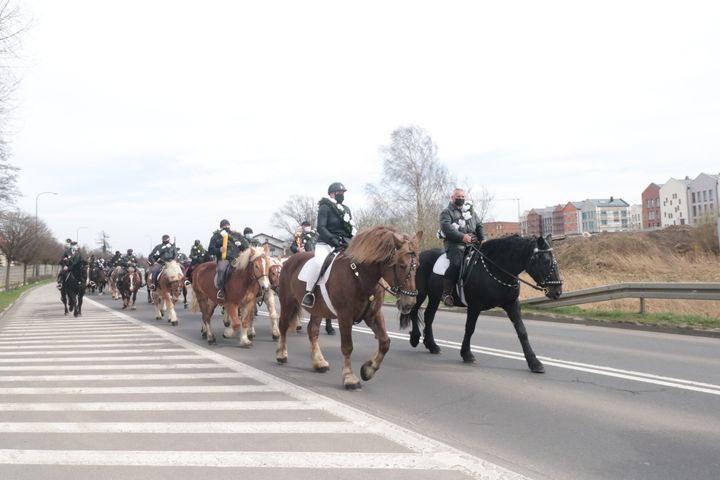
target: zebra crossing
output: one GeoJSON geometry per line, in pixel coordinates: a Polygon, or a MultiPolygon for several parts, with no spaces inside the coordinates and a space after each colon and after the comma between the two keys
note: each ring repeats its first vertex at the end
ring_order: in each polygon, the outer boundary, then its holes
{"type": "Polygon", "coordinates": [[[250,478],[358,478],[371,474],[376,478],[489,479],[518,479],[526,477],[277,378],[86,299],[82,318],[65,317],[52,285],[33,290],[0,319],[0,478],[16,479],[155,478],[196,478],[200,471],[214,479],[232,478],[252,472],[250,478]]]}

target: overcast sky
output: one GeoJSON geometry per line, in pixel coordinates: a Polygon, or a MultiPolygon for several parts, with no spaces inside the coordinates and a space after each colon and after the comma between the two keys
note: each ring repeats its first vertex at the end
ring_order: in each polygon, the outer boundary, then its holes
{"type": "Polygon", "coordinates": [[[78,236],[81,243],[92,245],[102,229],[111,234],[112,249],[146,251],[167,232],[187,251],[195,237],[207,242],[222,217],[234,226],[277,235],[269,217],[293,194],[321,197],[330,183],[341,180],[347,187],[346,204],[356,208],[365,204],[364,185],[381,179],[382,161],[379,151],[396,127],[413,124],[425,128],[439,147],[439,159],[472,190],[486,188],[496,199],[490,213],[494,219],[516,221],[518,204],[510,199],[519,197],[521,210],[588,198],[619,197],[636,204],[648,183],[720,171],[720,2],[546,1],[307,1],[29,1],[20,4],[32,24],[25,37],[8,141],[20,172],[21,208],[34,214],[37,192],[59,192],[39,197],[39,215],[60,239],[78,236]]]}

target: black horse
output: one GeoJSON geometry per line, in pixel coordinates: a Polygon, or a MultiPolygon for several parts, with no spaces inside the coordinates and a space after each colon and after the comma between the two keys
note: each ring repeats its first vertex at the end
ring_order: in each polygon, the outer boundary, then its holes
{"type": "Polygon", "coordinates": [[[82,314],[82,305],[87,283],[87,262],[84,260],[80,260],[67,271],[60,291],[61,295],[61,300],[64,305],[65,315],[72,311],[76,318],[82,314]]]}
{"type": "MultiPolygon", "coordinates": [[[[464,291],[467,314],[464,337],[460,353],[464,362],[471,363],[476,360],[470,349],[470,340],[475,330],[477,319],[481,312],[499,306],[507,313],[515,328],[530,370],[536,373],[544,373],[544,367],[531,348],[521,314],[519,302],[519,274],[525,270],[538,285],[531,287],[543,290],[550,299],[558,299],[562,292],[562,284],[554,255],[550,237],[529,237],[510,236],[487,241],[480,247],[473,244],[470,248],[476,251],[467,268],[468,274],[464,281],[464,291]]],[[[424,314],[423,344],[432,353],[437,354],[441,350],[434,340],[432,325],[441,297],[443,285],[443,277],[432,272],[434,264],[443,251],[438,249],[424,251],[420,254],[416,282],[419,294],[416,305],[408,315],[401,315],[400,326],[405,329],[411,321],[410,343],[414,347],[418,345],[421,335],[418,325],[420,321],[418,311],[427,296],[428,302],[424,314]]],[[[455,293],[456,306],[460,299],[455,293]]]]}
{"type": "Polygon", "coordinates": [[[95,293],[95,289],[98,288],[98,294],[102,295],[105,287],[107,283],[107,276],[105,272],[101,267],[96,265],[96,266],[90,268],[90,272],[89,276],[90,280],[88,287],[91,293],[95,293]]]}

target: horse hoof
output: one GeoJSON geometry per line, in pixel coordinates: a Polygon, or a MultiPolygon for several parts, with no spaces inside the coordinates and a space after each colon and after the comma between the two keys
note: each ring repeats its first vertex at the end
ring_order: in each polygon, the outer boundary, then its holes
{"type": "Polygon", "coordinates": [[[281,364],[283,364],[287,363],[288,359],[287,357],[276,357],[276,361],[281,364]]]}
{"type": "Polygon", "coordinates": [[[476,361],[475,357],[472,352],[464,352],[466,353],[461,353],[462,358],[464,363],[473,363],[476,361]]]}
{"type": "Polygon", "coordinates": [[[362,388],[362,384],[359,382],[357,383],[353,383],[345,384],[346,391],[347,390],[353,391],[355,390],[359,390],[362,388]]]}
{"type": "Polygon", "coordinates": [[[171,321],[171,326],[175,327],[178,326],[178,321],[173,321],[172,323],[171,321]]]}
{"type": "Polygon", "coordinates": [[[155,319],[157,321],[161,320],[163,318],[159,316],[156,316],[155,319]]]}
{"type": "Polygon", "coordinates": [[[423,342],[427,350],[432,354],[440,354],[441,350],[439,346],[434,342],[425,342],[426,341],[423,342]]]}
{"type": "Polygon", "coordinates": [[[315,367],[314,370],[319,373],[325,373],[329,371],[331,367],[327,366],[322,366],[320,367],[315,367]]]}
{"type": "Polygon", "coordinates": [[[130,309],[134,311],[136,310],[136,306],[134,304],[130,309]]]}
{"type": "Polygon", "coordinates": [[[214,337],[212,338],[208,338],[208,344],[211,345],[216,345],[217,343],[216,339],[214,337]]]}
{"type": "Polygon", "coordinates": [[[64,315],[67,316],[68,316],[69,312],[65,312],[64,315]]]}
{"type": "Polygon", "coordinates": [[[533,373],[545,373],[545,369],[543,364],[541,362],[537,361],[537,363],[533,363],[532,365],[529,365],[530,369],[533,373]]]}
{"type": "Polygon", "coordinates": [[[187,309],[188,308],[188,304],[186,302],[184,305],[184,309],[187,309]]]}
{"type": "Polygon", "coordinates": [[[369,381],[373,377],[375,372],[372,368],[370,363],[368,360],[361,368],[361,372],[360,370],[362,380],[367,381],[369,381]]]}
{"type": "Polygon", "coordinates": [[[420,334],[411,333],[409,338],[410,344],[413,348],[417,347],[417,346],[419,343],[420,338],[420,334]]]}
{"type": "Polygon", "coordinates": [[[239,346],[241,347],[239,348],[249,349],[253,347],[253,345],[251,341],[250,343],[245,344],[241,343],[239,346]]]}
{"type": "Polygon", "coordinates": [[[330,327],[326,327],[326,333],[329,335],[335,335],[335,330],[331,325],[330,327]]]}
{"type": "Polygon", "coordinates": [[[123,310],[127,309],[127,306],[125,305],[124,304],[122,308],[123,310]]]}
{"type": "Polygon", "coordinates": [[[207,337],[207,333],[203,332],[201,332],[201,337],[202,339],[206,339],[207,337]]]}
{"type": "Polygon", "coordinates": [[[280,336],[278,335],[272,335],[272,339],[275,340],[279,340],[280,336]]]}

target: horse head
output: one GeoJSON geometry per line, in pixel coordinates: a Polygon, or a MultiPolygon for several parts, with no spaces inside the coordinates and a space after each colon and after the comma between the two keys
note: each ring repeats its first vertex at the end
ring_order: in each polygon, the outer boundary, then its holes
{"type": "Polygon", "coordinates": [[[258,283],[263,292],[271,288],[269,273],[270,267],[272,263],[268,254],[270,249],[266,243],[262,249],[255,248],[255,252],[251,257],[250,261],[252,262],[253,273],[253,277],[258,283]]]}
{"type": "Polygon", "coordinates": [[[170,292],[173,302],[176,302],[182,292],[182,282],[184,275],[181,265],[176,260],[171,260],[164,265],[163,274],[167,277],[170,287],[170,292]]]}
{"type": "Polygon", "coordinates": [[[394,248],[382,268],[382,279],[390,285],[389,290],[397,299],[397,308],[404,314],[408,314],[416,303],[418,292],[416,286],[416,273],[418,264],[419,244],[424,232],[419,231],[411,238],[407,235],[395,233],[393,237],[394,248]]]}
{"type": "Polygon", "coordinates": [[[562,293],[562,284],[556,259],[554,255],[551,236],[549,235],[545,237],[537,237],[533,252],[528,262],[526,269],[527,272],[544,291],[546,296],[551,299],[558,299],[562,293]]]}
{"type": "Polygon", "coordinates": [[[279,285],[281,269],[282,269],[282,262],[278,259],[270,257],[269,259],[270,263],[268,273],[270,285],[270,288],[277,292],[278,287],[279,285]]]}

